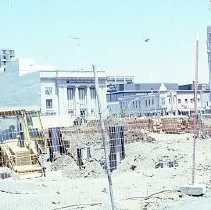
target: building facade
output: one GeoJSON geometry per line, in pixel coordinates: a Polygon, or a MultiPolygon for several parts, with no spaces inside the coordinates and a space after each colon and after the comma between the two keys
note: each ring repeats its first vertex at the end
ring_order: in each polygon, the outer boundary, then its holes
{"type": "Polygon", "coordinates": [[[116,87],[112,89],[108,89],[107,96],[107,102],[109,103],[113,102],[117,102],[119,98],[121,98],[127,96],[131,96],[139,94],[151,93],[155,93],[160,91],[160,87],[162,89],[164,86],[164,89],[171,91],[179,90],[177,89],[179,88],[177,83],[136,83],[127,83],[125,84],[119,84],[115,86],[116,87]]]}
{"type": "Polygon", "coordinates": [[[7,63],[11,61],[15,56],[14,50],[12,49],[0,49],[0,72],[4,72],[6,69],[6,67],[7,63]]]}
{"type": "Polygon", "coordinates": [[[159,94],[155,93],[150,93],[152,94],[144,94],[132,96],[127,96],[119,99],[121,113],[124,117],[125,115],[129,116],[133,115],[134,116],[141,116],[148,115],[161,114],[161,110],[159,106],[160,105],[159,100],[159,94]]]}
{"type": "MultiPolygon", "coordinates": [[[[92,71],[40,71],[41,93],[41,107],[42,113],[51,114],[68,115],[73,117],[77,116],[90,117],[96,117],[98,114],[96,97],[96,93],[94,79],[92,71]]],[[[106,79],[105,72],[99,71],[98,73],[99,91],[101,99],[103,112],[106,113],[106,93],[107,89],[106,84],[106,79]]]]}
{"type": "MultiPolygon", "coordinates": [[[[167,115],[171,114],[178,115],[176,114],[187,115],[191,115],[194,111],[194,96],[193,85],[189,84],[178,86],[178,84],[160,83],[150,83],[139,84],[135,84],[125,85],[120,85],[116,91],[110,92],[107,93],[108,104],[109,114],[124,114],[131,115],[129,114],[140,115],[167,115]]],[[[198,84],[197,104],[198,110],[203,113],[208,109],[209,101],[209,89],[206,84],[198,84]]]]}
{"type": "MultiPolygon", "coordinates": [[[[190,115],[189,116],[193,113],[194,113],[194,91],[192,90],[178,90],[177,92],[178,110],[178,114],[186,115],[190,115]]],[[[199,90],[197,94],[197,108],[199,112],[203,113],[207,112],[206,111],[209,107],[209,91],[207,90],[199,90]]]]}
{"type": "Polygon", "coordinates": [[[137,94],[123,97],[118,99],[119,100],[121,113],[124,115],[131,115],[131,114],[140,116],[147,115],[160,115],[177,114],[177,95],[175,91],[169,91],[164,84],[160,84],[159,90],[152,92],[146,92],[146,91],[140,94],[137,94]]]}

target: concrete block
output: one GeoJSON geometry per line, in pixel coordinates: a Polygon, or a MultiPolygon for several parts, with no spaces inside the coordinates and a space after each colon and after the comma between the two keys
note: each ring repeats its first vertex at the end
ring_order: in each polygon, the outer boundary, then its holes
{"type": "Polygon", "coordinates": [[[181,187],[180,188],[180,192],[184,194],[186,194],[192,196],[201,196],[205,194],[206,192],[206,186],[204,185],[186,185],[181,187]]]}

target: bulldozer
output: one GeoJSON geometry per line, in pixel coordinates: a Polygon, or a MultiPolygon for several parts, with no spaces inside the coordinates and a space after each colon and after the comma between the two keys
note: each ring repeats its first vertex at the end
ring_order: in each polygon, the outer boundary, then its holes
{"type": "Polygon", "coordinates": [[[45,153],[46,149],[46,141],[43,130],[39,111],[27,111],[23,109],[11,110],[0,110],[0,167],[8,167],[18,175],[24,175],[34,173],[38,173],[45,176],[45,172],[44,168],[39,160],[39,153],[45,153]]]}

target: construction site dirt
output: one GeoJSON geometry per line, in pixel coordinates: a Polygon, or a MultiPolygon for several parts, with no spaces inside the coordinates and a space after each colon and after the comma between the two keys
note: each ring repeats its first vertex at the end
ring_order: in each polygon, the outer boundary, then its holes
{"type": "MultiPolygon", "coordinates": [[[[158,133],[147,131],[141,137],[134,129],[129,132],[125,133],[125,158],[118,162],[117,168],[112,171],[113,186],[115,203],[117,209],[131,210],[150,209],[175,209],[175,207],[188,201],[198,200],[203,198],[190,197],[179,192],[180,185],[191,184],[192,162],[192,152],[193,134],[187,133],[174,134],[158,133]]],[[[40,157],[40,160],[45,167],[45,177],[21,178],[16,176],[12,176],[1,180],[0,189],[0,197],[1,209],[16,209],[18,210],[27,209],[88,209],[92,210],[107,209],[111,209],[109,198],[109,191],[105,169],[103,165],[104,154],[99,136],[97,143],[93,138],[84,144],[74,135],[78,141],[74,148],[69,148],[68,153],[57,155],[54,161],[46,161],[46,156],[40,157]],[[83,159],[83,164],[79,166],[77,160],[77,153],[76,148],[83,148],[88,146],[90,148],[89,152],[90,156],[83,159]]],[[[211,187],[211,139],[206,138],[204,139],[197,139],[196,150],[196,174],[195,183],[206,185],[208,192],[211,187]]]]}

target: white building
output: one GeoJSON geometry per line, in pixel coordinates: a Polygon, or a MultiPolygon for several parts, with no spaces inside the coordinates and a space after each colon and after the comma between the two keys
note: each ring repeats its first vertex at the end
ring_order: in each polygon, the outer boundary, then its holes
{"type": "Polygon", "coordinates": [[[148,94],[143,94],[131,96],[127,96],[125,97],[119,98],[119,101],[121,112],[124,115],[136,115],[141,116],[146,115],[157,114],[161,114],[161,110],[159,106],[160,105],[159,98],[159,94],[155,93],[152,93],[148,94]]]}
{"type": "MultiPolygon", "coordinates": [[[[38,65],[31,59],[16,59],[8,64],[5,72],[1,75],[0,80],[2,87],[0,90],[0,98],[1,96],[0,105],[2,107],[8,106],[17,107],[38,107],[43,114],[68,115],[74,117],[78,116],[95,117],[98,113],[96,104],[96,95],[94,83],[93,71],[71,71],[65,70],[66,71],[54,70],[51,65],[38,65]]],[[[105,113],[106,107],[106,76],[104,71],[98,71],[99,90],[101,98],[103,114],[105,113]]]]}
{"type": "MultiPolygon", "coordinates": [[[[192,90],[180,90],[178,91],[177,92],[178,110],[179,114],[191,115],[191,113],[194,113],[194,91],[192,90]]],[[[197,108],[200,112],[204,112],[208,107],[209,97],[209,91],[198,91],[197,96],[197,108]]]]}
{"type": "Polygon", "coordinates": [[[136,95],[119,98],[120,107],[121,111],[122,114],[131,115],[136,115],[140,116],[147,115],[160,115],[177,114],[177,105],[176,92],[172,91],[161,90],[160,92],[152,93],[148,93],[138,94],[136,95]]]}
{"type": "MultiPolygon", "coordinates": [[[[111,115],[120,114],[124,113],[125,114],[146,115],[157,114],[167,115],[171,113],[176,115],[178,114],[189,115],[194,112],[194,93],[193,89],[192,84],[187,84],[179,86],[173,83],[136,83],[134,84],[126,84],[120,85],[114,90],[107,93],[108,106],[108,110],[111,115]]],[[[197,104],[198,110],[202,113],[206,112],[209,107],[209,89],[207,88],[207,84],[198,84],[197,104]]]]}
{"type": "MultiPolygon", "coordinates": [[[[96,95],[93,73],[92,71],[40,71],[41,89],[41,109],[43,113],[56,113],[61,115],[66,114],[73,116],[87,116],[96,117],[98,112],[97,110],[96,95]]],[[[103,110],[105,114],[106,106],[106,81],[105,72],[98,72],[99,90],[101,98],[103,110]]]]}

